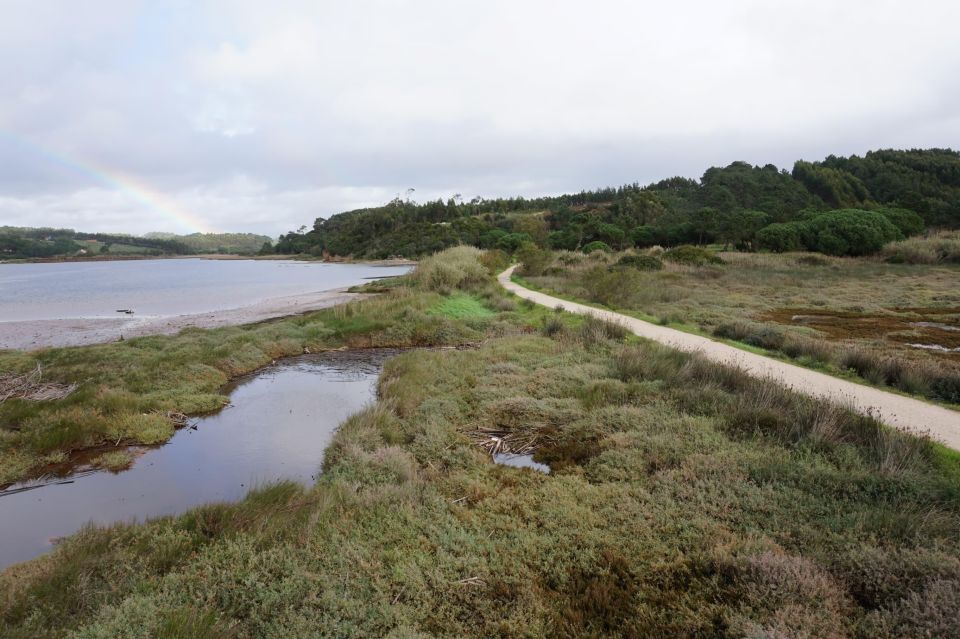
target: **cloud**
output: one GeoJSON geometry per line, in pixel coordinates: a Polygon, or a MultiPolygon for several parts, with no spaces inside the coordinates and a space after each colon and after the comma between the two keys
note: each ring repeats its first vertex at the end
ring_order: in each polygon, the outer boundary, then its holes
{"type": "Polygon", "coordinates": [[[746,0],[650,2],[360,0],[351,3],[233,0],[142,2],[96,0],[69,16],[53,0],[7,2],[0,42],[0,224],[16,220],[109,230],[165,230],[168,220],[74,166],[95,165],[133,175],[209,224],[226,229],[281,232],[349,207],[380,203],[411,186],[421,198],[459,193],[484,196],[551,193],[680,175],[698,177],[707,166],[738,160],[779,164],[890,146],[960,146],[960,50],[953,43],[960,5],[950,2],[746,0]]]}

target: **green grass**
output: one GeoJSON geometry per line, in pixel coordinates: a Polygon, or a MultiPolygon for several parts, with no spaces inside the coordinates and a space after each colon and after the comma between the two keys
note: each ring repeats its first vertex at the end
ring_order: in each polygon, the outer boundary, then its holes
{"type": "Polygon", "coordinates": [[[460,293],[455,293],[443,299],[442,301],[428,309],[427,313],[453,319],[476,318],[492,317],[496,314],[484,305],[480,300],[473,296],[460,293]]]}
{"type": "MultiPolygon", "coordinates": [[[[485,320],[482,344],[474,350],[413,350],[389,361],[379,382],[378,402],[344,422],[327,451],[319,481],[308,489],[286,482],[258,490],[239,503],[211,505],[144,524],[89,528],[63,542],[51,554],[0,574],[0,637],[192,637],[376,636],[403,637],[875,637],[950,636],[960,610],[960,456],[914,436],[891,431],[874,421],[693,356],[634,338],[600,322],[512,301],[490,284],[463,290],[492,309],[511,301],[516,307],[485,320]],[[479,445],[493,433],[510,445],[533,442],[536,460],[551,464],[551,475],[493,464],[479,445]]],[[[443,301],[432,293],[402,293],[340,321],[357,328],[409,312],[473,332],[476,320],[438,318],[426,312],[443,301]]]]}

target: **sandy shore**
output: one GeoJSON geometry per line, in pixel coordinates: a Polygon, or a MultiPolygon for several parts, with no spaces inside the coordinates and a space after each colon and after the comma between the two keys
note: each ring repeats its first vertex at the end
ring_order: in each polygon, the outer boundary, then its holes
{"type": "Polygon", "coordinates": [[[317,310],[349,301],[360,296],[342,289],[324,291],[272,298],[244,307],[194,314],[170,316],[119,316],[115,318],[74,318],[32,321],[0,321],[0,348],[30,350],[47,347],[75,346],[111,342],[123,338],[160,334],[174,334],[187,327],[212,328],[250,323],[317,310]]]}

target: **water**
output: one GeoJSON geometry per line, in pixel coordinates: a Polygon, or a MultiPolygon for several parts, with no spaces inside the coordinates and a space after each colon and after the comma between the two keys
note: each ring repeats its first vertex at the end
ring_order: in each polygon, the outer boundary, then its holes
{"type": "Polygon", "coordinates": [[[528,454],[497,453],[493,457],[495,464],[510,466],[520,468],[529,468],[545,474],[550,474],[550,469],[549,465],[534,461],[532,455],[528,454]]]}
{"type": "Polygon", "coordinates": [[[60,319],[118,317],[117,309],[133,309],[137,315],[164,316],[192,314],[247,306],[272,298],[333,289],[360,284],[370,278],[400,275],[408,271],[406,266],[387,267],[361,264],[334,264],[280,260],[161,259],[155,260],[21,264],[0,264],[0,321],[23,321],[60,319]]]}
{"type": "Polygon", "coordinates": [[[105,471],[79,473],[67,478],[68,484],[49,483],[29,490],[31,484],[20,484],[0,493],[0,569],[50,550],[54,539],[71,534],[90,521],[101,524],[175,514],[208,502],[239,500],[253,487],[286,478],[310,485],[319,473],[324,453],[339,423],[374,399],[376,379],[386,358],[397,352],[387,349],[309,355],[285,360],[229,386],[231,404],[219,413],[195,420],[196,429],[182,428],[166,445],[148,450],[129,470],[115,474],[105,471]]]}

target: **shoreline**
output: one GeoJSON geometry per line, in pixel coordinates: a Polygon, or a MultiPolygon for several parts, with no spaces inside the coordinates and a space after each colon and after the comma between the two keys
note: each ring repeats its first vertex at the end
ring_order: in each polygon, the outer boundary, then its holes
{"type": "Polygon", "coordinates": [[[91,262],[130,261],[179,259],[232,260],[250,260],[279,261],[286,260],[293,261],[316,262],[335,264],[364,264],[374,266],[411,266],[416,265],[418,261],[405,258],[392,258],[379,260],[373,259],[358,259],[337,257],[331,258],[316,257],[302,254],[290,255],[275,254],[269,255],[211,254],[196,254],[194,255],[117,255],[67,256],[43,258],[17,259],[0,260],[0,265],[9,264],[78,263],[91,262]]]}
{"type": "Polygon", "coordinates": [[[115,342],[124,339],[154,335],[173,335],[187,328],[207,329],[254,323],[302,314],[348,302],[365,295],[358,293],[349,293],[345,287],[294,295],[270,298],[245,306],[190,314],[163,316],[76,318],[0,321],[0,349],[31,351],[45,348],[82,346],[115,342]]]}

